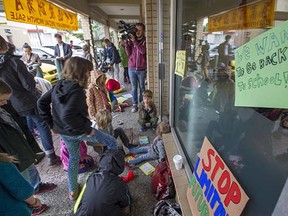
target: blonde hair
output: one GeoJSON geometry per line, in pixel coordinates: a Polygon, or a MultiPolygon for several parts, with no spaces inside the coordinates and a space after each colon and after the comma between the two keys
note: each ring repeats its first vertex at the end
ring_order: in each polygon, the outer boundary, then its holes
{"type": "Polygon", "coordinates": [[[76,82],[77,83],[81,86],[83,87],[87,87],[89,78],[90,76],[90,72],[93,68],[93,64],[89,61],[83,58],[77,57],[70,57],[65,64],[62,73],[62,75],[63,79],[76,82]]]}
{"type": "Polygon", "coordinates": [[[170,132],[170,128],[169,124],[165,123],[166,122],[163,122],[159,123],[156,129],[156,134],[162,136],[162,134],[168,133],[170,132]]]}
{"type": "Polygon", "coordinates": [[[6,162],[17,163],[18,161],[16,158],[5,153],[0,153],[0,162],[6,162]]]}
{"type": "Polygon", "coordinates": [[[97,125],[100,130],[105,130],[108,126],[108,125],[112,123],[112,117],[111,112],[107,109],[100,109],[96,114],[95,118],[96,122],[97,125]]]}

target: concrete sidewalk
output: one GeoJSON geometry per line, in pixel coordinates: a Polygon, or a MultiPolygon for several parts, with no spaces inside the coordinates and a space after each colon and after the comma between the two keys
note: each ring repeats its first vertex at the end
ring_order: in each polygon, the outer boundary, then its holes
{"type": "MultiPolygon", "coordinates": [[[[58,185],[58,187],[52,191],[44,194],[38,195],[42,202],[48,205],[51,209],[40,215],[46,216],[69,215],[73,208],[74,202],[70,201],[68,197],[68,187],[67,172],[64,171],[61,165],[49,167],[47,158],[45,158],[36,166],[39,172],[43,182],[52,182],[58,185]]],[[[140,169],[136,168],[134,171],[136,177],[133,181],[128,183],[128,184],[133,201],[132,207],[131,216],[146,216],[153,215],[152,211],[156,201],[152,196],[151,191],[151,183],[150,176],[146,176],[140,169]]],[[[155,131],[150,129],[145,132],[139,132],[140,128],[137,122],[138,118],[138,113],[131,113],[131,107],[127,107],[122,113],[113,113],[113,124],[114,128],[121,127],[125,129],[133,128],[133,143],[137,144],[139,135],[145,135],[149,136],[150,143],[152,142],[155,136],[155,131]]],[[[86,179],[92,171],[78,175],[78,182],[82,185],[84,184],[86,179]]],[[[93,157],[95,161],[99,162],[99,155],[95,152],[94,152],[92,147],[88,146],[88,153],[93,157]]],[[[60,140],[59,136],[54,135],[54,146],[59,156],[60,146],[59,142],[60,140]]],[[[120,94],[115,97],[119,97],[123,94],[130,94],[130,85],[124,86],[127,90],[120,94]]],[[[157,165],[157,161],[150,161],[153,166],[157,165]]],[[[125,215],[129,215],[129,210],[125,208],[125,215]]],[[[123,175],[127,175],[128,168],[126,167],[123,175]]],[[[97,163],[94,167],[97,168],[97,163]]]]}

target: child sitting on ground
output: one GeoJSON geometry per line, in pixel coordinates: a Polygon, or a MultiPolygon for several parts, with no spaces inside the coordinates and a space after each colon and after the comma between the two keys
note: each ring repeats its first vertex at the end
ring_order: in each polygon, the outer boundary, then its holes
{"type": "MultiPolygon", "coordinates": [[[[95,117],[95,121],[96,123],[95,128],[114,137],[116,140],[119,136],[124,146],[122,147],[127,155],[129,152],[128,148],[133,147],[135,147],[135,145],[130,144],[127,136],[124,131],[121,127],[119,127],[114,130],[112,124],[112,116],[110,111],[106,109],[102,109],[98,111],[95,117]]],[[[96,151],[97,151],[95,147],[94,149],[96,151]]],[[[90,144],[88,143],[87,143],[88,145],[90,144]]]]}
{"type": "Polygon", "coordinates": [[[138,121],[140,125],[140,131],[143,132],[148,128],[156,128],[158,120],[157,115],[157,110],[155,105],[152,99],[153,98],[153,94],[151,90],[145,90],[143,93],[143,102],[140,104],[139,109],[139,119],[138,121]]]}
{"type": "Polygon", "coordinates": [[[129,148],[130,154],[136,154],[145,153],[133,159],[128,161],[128,165],[130,166],[134,166],[136,164],[143,162],[143,161],[159,159],[157,160],[161,161],[165,161],[165,157],[166,155],[164,146],[162,138],[162,134],[168,133],[170,132],[170,128],[168,124],[163,122],[162,122],[157,126],[156,131],[157,136],[153,141],[153,143],[149,146],[145,146],[138,148],[129,148]]]}

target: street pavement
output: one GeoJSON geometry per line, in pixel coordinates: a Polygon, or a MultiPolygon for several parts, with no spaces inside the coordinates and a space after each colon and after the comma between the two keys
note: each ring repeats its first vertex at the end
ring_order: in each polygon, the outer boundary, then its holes
{"type": "MultiPolygon", "coordinates": [[[[63,170],[62,164],[50,167],[49,168],[47,158],[44,158],[40,163],[36,165],[41,177],[42,182],[52,182],[58,185],[58,187],[51,191],[37,196],[44,203],[50,207],[46,212],[40,215],[47,216],[60,216],[69,215],[72,211],[74,202],[69,200],[68,195],[68,187],[67,172],[63,170]]],[[[133,199],[131,211],[127,208],[123,211],[125,216],[147,216],[152,215],[153,207],[156,202],[151,193],[151,177],[146,175],[138,168],[134,169],[135,179],[127,184],[133,199]]],[[[139,135],[147,135],[151,144],[155,136],[155,131],[149,129],[145,132],[139,132],[140,127],[137,121],[138,119],[138,113],[131,113],[131,107],[126,107],[122,113],[113,113],[113,128],[121,127],[128,131],[133,131],[131,143],[137,144],[139,143],[138,139],[139,135]]],[[[88,154],[92,156],[96,162],[94,167],[86,173],[78,175],[78,181],[82,186],[91,172],[95,169],[97,169],[97,163],[101,157],[94,151],[92,147],[88,146],[88,154]]],[[[57,154],[59,155],[60,147],[59,143],[60,139],[58,135],[53,135],[54,145],[57,154]]],[[[130,93],[130,84],[125,85],[125,91],[115,96],[120,97],[121,95],[130,93]]],[[[130,168],[126,167],[122,175],[126,175],[130,168]]],[[[151,161],[151,165],[157,166],[157,161],[151,161]]],[[[127,102],[131,105],[131,97],[127,102]]],[[[38,142],[42,143],[39,139],[38,142]]],[[[41,144],[39,144],[40,148],[41,144]]]]}

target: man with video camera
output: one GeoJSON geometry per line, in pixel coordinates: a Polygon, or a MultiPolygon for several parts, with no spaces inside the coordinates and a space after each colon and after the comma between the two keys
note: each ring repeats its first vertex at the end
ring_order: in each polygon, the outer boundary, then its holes
{"type": "Polygon", "coordinates": [[[138,110],[138,83],[139,85],[140,91],[139,98],[139,102],[142,102],[143,98],[142,99],[142,94],[145,89],[146,67],[147,67],[146,56],[146,38],[144,35],[145,29],[145,25],[142,23],[137,23],[135,26],[135,34],[132,33],[128,33],[128,40],[126,41],[125,50],[129,58],[128,66],[128,70],[130,81],[132,85],[132,101],[133,103],[132,112],[137,112],[138,110]]]}

